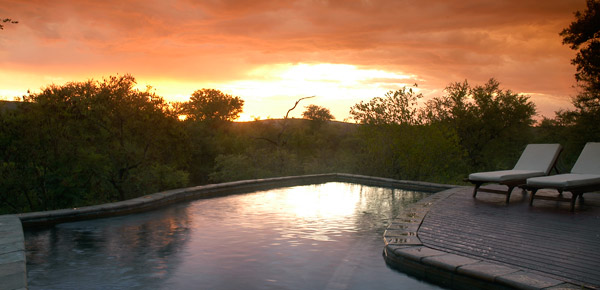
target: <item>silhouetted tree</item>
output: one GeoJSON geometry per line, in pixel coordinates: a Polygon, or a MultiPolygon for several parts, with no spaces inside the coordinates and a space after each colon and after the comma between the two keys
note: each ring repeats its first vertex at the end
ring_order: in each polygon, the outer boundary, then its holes
{"type": "Polygon", "coordinates": [[[181,134],[176,116],[163,99],[150,92],[134,89],[135,79],[131,76],[109,77],[102,82],[93,81],[68,83],[62,86],[52,85],[45,88],[39,93],[26,96],[16,109],[2,112],[0,127],[0,192],[3,196],[0,201],[6,204],[14,204],[13,210],[24,211],[56,209],[125,199],[170,188],[185,186],[187,182],[187,174],[178,167],[185,155],[181,154],[181,134]]]}
{"type": "Polygon", "coordinates": [[[596,0],[586,0],[587,8],[584,12],[575,11],[575,20],[559,34],[563,37],[563,44],[568,44],[570,48],[577,51],[576,57],[572,60],[572,64],[576,66],[577,72],[575,75],[578,84],[583,90],[574,101],[575,106],[579,109],[583,110],[588,109],[595,109],[600,107],[600,1],[596,0]]]}
{"type": "Polygon", "coordinates": [[[208,182],[208,176],[214,169],[215,158],[219,155],[229,153],[235,138],[228,131],[233,121],[239,118],[239,115],[243,110],[244,101],[239,97],[232,96],[215,89],[201,89],[194,92],[188,101],[178,105],[179,113],[187,116],[187,119],[183,123],[188,139],[186,143],[188,147],[187,169],[190,173],[190,181],[196,184],[208,182]]]}
{"type": "Polygon", "coordinates": [[[302,114],[303,118],[316,121],[328,121],[334,119],[334,117],[331,113],[329,109],[315,105],[312,105],[312,104],[305,107],[306,109],[302,114]]]}
{"type": "Polygon", "coordinates": [[[507,166],[503,164],[497,164],[498,152],[508,150],[505,155],[510,155],[514,152],[519,152],[527,141],[530,132],[529,128],[534,122],[533,117],[536,113],[535,105],[529,101],[529,97],[520,95],[508,90],[502,90],[499,83],[495,79],[491,79],[484,85],[470,86],[467,81],[453,83],[447,87],[445,96],[435,98],[427,102],[421,117],[427,122],[444,124],[457,133],[461,144],[465,148],[474,168],[498,167],[507,166]]]}
{"type": "Polygon", "coordinates": [[[239,114],[243,111],[244,102],[241,98],[232,96],[215,89],[202,89],[194,92],[191,97],[190,100],[182,105],[183,110],[182,113],[186,115],[191,121],[233,121],[239,118],[239,114]]]}
{"type": "Polygon", "coordinates": [[[422,98],[422,94],[418,94],[411,88],[404,87],[400,90],[387,92],[384,97],[376,97],[372,99],[367,103],[362,101],[351,108],[350,113],[355,121],[364,124],[376,125],[381,124],[407,124],[412,125],[420,123],[417,104],[418,99],[422,98]]]}
{"type": "Polygon", "coordinates": [[[465,170],[464,151],[460,144],[455,131],[444,124],[434,123],[427,123],[417,101],[424,96],[411,88],[404,87],[400,90],[387,92],[384,97],[376,97],[366,103],[362,102],[352,107],[350,113],[356,121],[364,125],[360,127],[358,141],[362,148],[357,154],[356,170],[362,174],[382,176],[402,179],[421,180],[440,182],[446,182],[450,180],[456,180],[456,176],[463,175],[465,170]]]}
{"type": "Polygon", "coordinates": [[[572,100],[575,110],[562,110],[557,112],[558,123],[568,126],[570,134],[562,137],[574,146],[579,151],[585,142],[598,140],[600,137],[600,113],[600,1],[596,0],[588,0],[586,10],[582,12],[578,11],[574,13],[576,20],[563,30],[560,34],[563,38],[563,44],[569,44],[572,49],[577,51],[576,57],[572,60],[572,64],[576,66],[577,71],[575,77],[579,90],[578,95],[572,100]]]}

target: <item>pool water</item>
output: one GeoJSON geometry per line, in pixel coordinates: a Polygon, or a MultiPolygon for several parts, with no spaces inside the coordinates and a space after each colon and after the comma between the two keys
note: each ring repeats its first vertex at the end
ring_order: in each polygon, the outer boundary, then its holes
{"type": "Polygon", "coordinates": [[[118,217],[60,224],[48,229],[25,231],[25,238],[29,289],[438,289],[438,287],[416,279],[387,267],[382,257],[383,243],[382,235],[390,220],[403,207],[426,197],[427,193],[336,182],[290,187],[181,203],[149,212],[118,217]]]}

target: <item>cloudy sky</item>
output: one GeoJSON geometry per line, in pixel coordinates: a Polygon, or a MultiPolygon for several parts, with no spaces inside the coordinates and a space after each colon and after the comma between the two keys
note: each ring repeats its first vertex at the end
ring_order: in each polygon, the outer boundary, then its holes
{"type": "MultiPolygon", "coordinates": [[[[0,17],[18,20],[19,24],[7,24],[0,32],[0,99],[12,99],[29,91],[36,92],[47,85],[92,79],[101,80],[103,76],[133,74],[141,88],[151,85],[157,93],[168,100],[185,101],[196,89],[213,88],[245,99],[243,119],[282,117],[299,97],[317,96],[302,102],[302,106],[313,104],[329,108],[337,120],[345,120],[352,105],[415,83],[426,97],[439,96],[449,83],[467,80],[474,85],[483,84],[493,77],[500,82],[502,88],[529,95],[542,115],[553,117],[556,110],[571,107],[570,98],[574,96],[574,67],[569,63],[574,54],[557,34],[574,20],[573,12],[586,8],[584,0],[336,0],[54,0],[0,0],[0,17]]],[[[298,118],[301,108],[294,111],[298,118]]]]}

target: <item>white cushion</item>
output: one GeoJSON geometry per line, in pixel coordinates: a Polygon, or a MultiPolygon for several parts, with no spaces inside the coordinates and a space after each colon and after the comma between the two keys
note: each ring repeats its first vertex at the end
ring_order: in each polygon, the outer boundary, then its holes
{"type": "Polygon", "coordinates": [[[600,174],[576,174],[570,173],[568,174],[561,174],[550,176],[536,177],[527,179],[527,185],[538,187],[562,187],[583,186],[599,184],[600,186],[600,174]]]}
{"type": "Polygon", "coordinates": [[[496,171],[484,172],[473,173],[469,175],[469,180],[473,181],[492,182],[502,182],[512,180],[526,179],[532,177],[542,176],[546,175],[544,171],[522,170],[504,170],[500,171],[496,171]]]}
{"type": "Polygon", "coordinates": [[[560,144],[529,144],[527,146],[513,169],[518,170],[525,170],[540,171],[544,173],[543,175],[548,175],[550,172],[562,148],[560,144]]]}
{"type": "Polygon", "coordinates": [[[585,146],[573,167],[570,173],[591,174],[596,174],[600,175],[600,143],[589,142],[585,146]]]}
{"type": "Polygon", "coordinates": [[[514,168],[511,170],[507,170],[483,172],[473,173],[469,175],[469,180],[473,181],[490,182],[503,182],[513,180],[526,179],[532,177],[543,176],[548,175],[558,156],[562,148],[560,144],[528,144],[514,168]]]}

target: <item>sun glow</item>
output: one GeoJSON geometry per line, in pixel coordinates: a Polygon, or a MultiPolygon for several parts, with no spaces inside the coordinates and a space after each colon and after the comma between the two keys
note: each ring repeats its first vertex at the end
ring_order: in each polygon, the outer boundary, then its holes
{"type": "Polygon", "coordinates": [[[299,64],[283,64],[263,66],[255,69],[248,74],[250,79],[254,82],[270,85],[271,89],[266,93],[269,95],[280,94],[290,94],[294,92],[307,92],[303,94],[306,95],[309,91],[315,95],[330,95],[334,97],[346,92],[350,90],[355,91],[368,90],[385,86],[402,84],[415,77],[410,75],[388,72],[382,70],[368,69],[362,69],[353,65],[341,64],[305,64],[301,63],[299,64]],[[318,94],[314,94],[318,90],[318,94]]]}
{"type": "Polygon", "coordinates": [[[158,95],[165,97],[169,101],[183,102],[188,100],[190,95],[196,90],[207,88],[217,89],[227,94],[240,97],[245,101],[243,112],[237,121],[252,121],[258,119],[283,118],[287,112],[299,98],[310,96],[316,97],[301,103],[289,116],[299,118],[304,110],[303,106],[314,104],[328,108],[339,121],[347,118],[350,107],[361,101],[384,95],[387,91],[413,85],[418,76],[401,73],[360,67],[347,64],[336,64],[324,63],[314,64],[300,63],[294,64],[288,63],[265,65],[254,68],[247,72],[244,78],[225,82],[196,82],[160,79],[138,80],[140,88],[150,84],[158,95]]]}
{"type": "MultiPolygon", "coordinates": [[[[245,99],[244,113],[239,121],[249,121],[254,119],[277,118],[283,117],[289,108],[291,108],[296,100],[302,97],[317,96],[308,102],[329,108],[338,121],[346,118],[350,107],[361,101],[384,95],[388,91],[411,85],[417,77],[413,75],[404,74],[373,69],[361,68],[353,65],[341,64],[308,64],[301,63],[297,64],[278,64],[261,66],[249,72],[247,79],[221,84],[221,88],[245,99]]],[[[299,117],[303,111],[301,107],[291,113],[290,117],[299,117]]]]}
{"type": "MultiPolygon", "coordinates": [[[[148,89],[170,102],[186,102],[194,91],[206,88],[217,89],[227,94],[240,97],[245,101],[243,111],[238,121],[250,121],[258,119],[283,118],[287,112],[299,98],[311,96],[316,97],[303,102],[291,113],[289,117],[300,118],[305,106],[311,104],[328,108],[338,121],[346,119],[351,106],[374,97],[383,96],[387,91],[399,89],[405,86],[411,86],[418,78],[414,75],[346,64],[316,63],[285,63],[258,66],[246,72],[242,78],[229,81],[202,81],[156,78],[148,76],[136,76],[137,84],[135,88],[144,91],[148,89]]],[[[21,83],[8,87],[4,87],[0,94],[5,99],[10,99],[14,96],[24,95],[28,89],[38,89],[54,83],[60,85],[66,83],[65,77],[52,76],[35,79],[35,85],[21,83]],[[26,89],[19,92],[18,87],[26,89]]],[[[102,80],[102,76],[81,76],[68,81],[84,81],[88,79],[102,80]]],[[[23,80],[32,79],[24,75],[17,78],[23,80]]],[[[0,69],[0,77],[4,74],[0,69]]]]}

